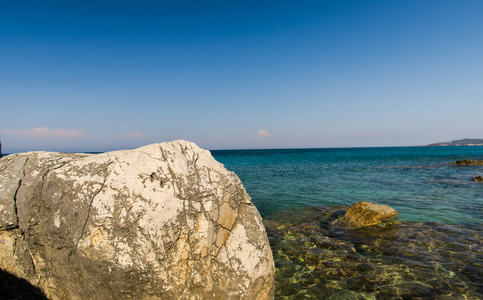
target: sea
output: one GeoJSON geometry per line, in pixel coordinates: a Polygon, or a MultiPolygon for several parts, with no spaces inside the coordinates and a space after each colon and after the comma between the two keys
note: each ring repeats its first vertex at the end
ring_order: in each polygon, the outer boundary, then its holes
{"type": "Polygon", "coordinates": [[[475,176],[483,176],[483,166],[463,166],[449,164],[454,161],[466,159],[483,160],[483,147],[479,146],[443,147],[413,147],[239,150],[213,150],[212,155],[228,169],[236,173],[263,218],[274,257],[276,269],[275,299],[483,299],[483,182],[472,181],[475,176]],[[335,222],[351,204],[364,201],[388,205],[398,211],[398,217],[381,225],[356,230],[346,228],[335,222]]]}
{"type": "Polygon", "coordinates": [[[359,201],[368,201],[391,206],[398,211],[400,220],[424,222],[429,221],[451,224],[474,224],[483,222],[483,184],[471,181],[476,175],[483,176],[483,166],[457,166],[448,164],[456,160],[469,159],[483,160],[483,147],[469,147],[399,147],[375,148],[306,149],[242,150],[212,151],[212,155],[228,169],[237,174],[262,216],[281,211],[313,206],[351,205],[359,201]]]}

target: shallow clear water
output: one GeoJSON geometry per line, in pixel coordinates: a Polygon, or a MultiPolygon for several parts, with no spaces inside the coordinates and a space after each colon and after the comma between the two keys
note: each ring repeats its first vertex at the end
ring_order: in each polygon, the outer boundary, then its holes
{"type": "Polygon", "coordinates": [[[276,268],[276,299],[460,299],[483,299],[483,237],[481,225],[450,225],[432,222],[389,221],[379,225],[358,229],[348,229],[338,222],[333,222],[345,212],[348,206],[328,206],[317,208],[308,208],[276,213],[265,218],[264,222],[272,250],[276,268]]]}
{"type": "Polygon", "coordinates": [[[393,147],[387,148],[302,149],[211,151],[214,157],[239,176],[247,191],[263,217],[284,210],[292,210],[296,208],[354,204],[359,201],[368,201],[391,206],[399,212],[399,220],[423,222],[430,221],[448,224],[474,224],[481,223],[483,219],[483,184],[474,182],[470,179],[478,175],[483,175],[483,166],[459,166],[449,165],[450,162],[462,159],[483,159],[483,147],[393,147]]]}
{"type": "Polygon", "coordinates": [[[464,159],[483,159],[483,147],[406,147],[400,148],[314,149],[278,150],[211,151],[215,158],[238,175],[263,217],[276,267],[275,299],[483,299],[483,183],[471,181],[476,176],[483,175],[483,166],[455,166],[448,163],[464,159]],[[368,201],[391,206],[399,212],[398,218],[376,226],[358,229],[347,229],[335,222],[349,206],[359,201],[368,201]]]}

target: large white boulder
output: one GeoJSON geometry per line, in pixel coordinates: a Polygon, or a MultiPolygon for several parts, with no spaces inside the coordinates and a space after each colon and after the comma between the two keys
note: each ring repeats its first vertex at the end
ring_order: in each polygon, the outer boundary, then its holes
{"type": "Polygon", "coordinates": [[[237,176],[215,160],[210,153],[187,141],[174,141],[169,143],[153,144],[136,149],[94,154],[70,154],[37,152],[9,155],[0,160],[0,268],[26,280],[42,290],[50,299],[272,299],[274,289],[274,265],[267,237],[259,214],[237,176]]]}

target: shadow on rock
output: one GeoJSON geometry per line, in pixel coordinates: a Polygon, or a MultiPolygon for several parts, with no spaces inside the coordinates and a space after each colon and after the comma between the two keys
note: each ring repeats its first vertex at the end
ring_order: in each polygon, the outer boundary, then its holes
{"type": "Polygon", "coordinates": [[[18,277],[12,274],[7,272],[0,269],[0,291],[1,299],[10,300],[10,299],[23,300],[39,300],[48,299],[42,292],[41,290],[34,286],[26,280],[18,277]]]}

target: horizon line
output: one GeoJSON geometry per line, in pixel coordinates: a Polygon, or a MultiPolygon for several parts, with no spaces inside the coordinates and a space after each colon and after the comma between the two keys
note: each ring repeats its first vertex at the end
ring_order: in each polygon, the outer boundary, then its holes
{"type": "MultiPolygon", "coordinates": [[[[210,151],[259,151],[282,150],[307,150],[330,149],[360,149],[383,148],[416,148],[420,147],[429,148],[436,148],[459,147],[483,147],[483,146],[457,145],[440,146],[424,145],[415,145],[409,146],[361,146],[339,147],[299,147],[265,148],[242,148],[220,149],[211,149],[199,147],[202,149],[210,151]]],[[[128,148],[123,148],[119,149],[102,151],[54,151],[38,150],[34,150],[19,152],[5,153],[1,153],[5,156],[15,154],[34,152],[42,152],[73,153],[96,154],[126,150],[133,150],[144,146],[139,146],[141,147],[126,149],[128,148]]]]}

